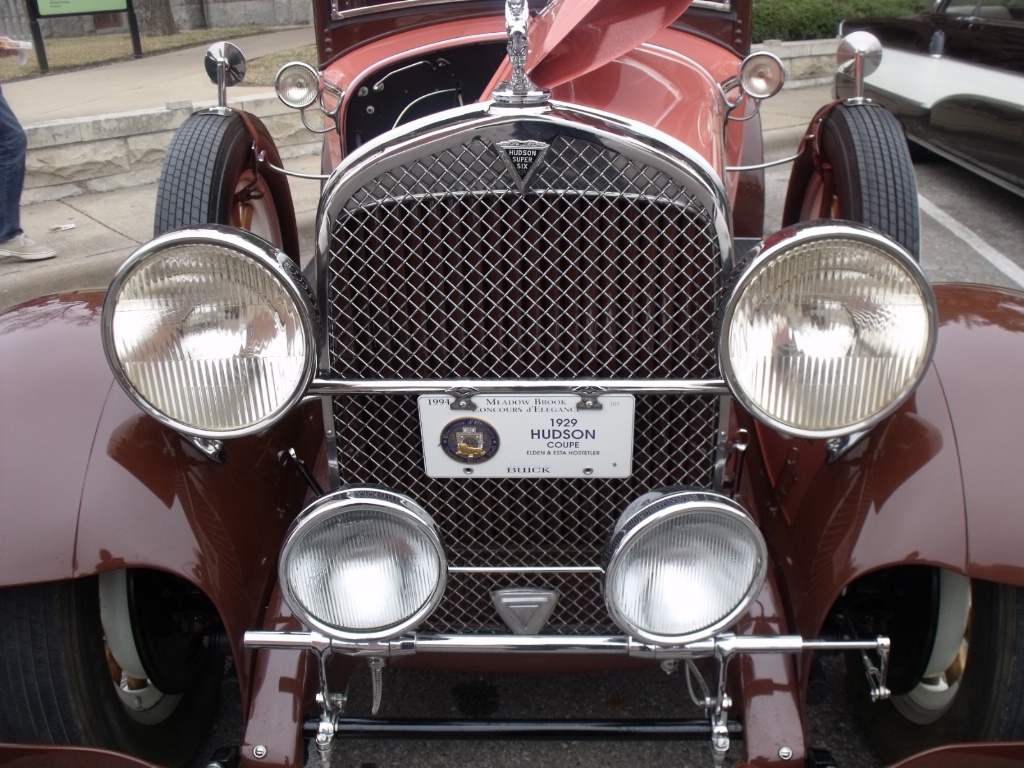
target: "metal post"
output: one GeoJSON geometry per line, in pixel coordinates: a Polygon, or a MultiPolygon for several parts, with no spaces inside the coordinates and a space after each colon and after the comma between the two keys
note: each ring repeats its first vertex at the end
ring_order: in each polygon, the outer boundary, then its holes
{"type": "Polygon", "coordinates": [[[49,69],[43,39],[38,21],[39,17],[38,8],[36,4],[36,0],[25,0],[29,21],[30,30],[37,59],[39,70],[41,74],[49,74],[49,69]]]}
{"type": "Polygon", "coordinates": [[[137,18],[133,6],[133,0],[126,0],[126,9],[134,56],[137,59],[142,57],[143,55],[137,18]]]}

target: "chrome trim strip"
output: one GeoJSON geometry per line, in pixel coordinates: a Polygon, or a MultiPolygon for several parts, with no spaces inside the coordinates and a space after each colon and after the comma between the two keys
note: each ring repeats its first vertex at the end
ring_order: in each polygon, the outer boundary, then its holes
{"type": "Polygon", "coordinates": [[[522,381],[476,380],[338,380],[315,378],[307,391],[307,395],[322,396],[373,394],[383,395],[402,394],[445,394],[471,397],[476,395],[533,393],[550,394],[610,394],[707,395],[726,395],[729,391],[723,379],[695,380],[536,380],[522,381]]]}
{"type": "Polygon", "coordinates": [[[498,574],[510,573],[523,574],[532,574],[555,573],[561,574],[578,573],[593,573],[600,574],[604,572],[603,568],[598,566],[485,566],[448,566],[448,573],[498,574]]]}
{"type": "Polygon", "coordinates": [[[725,634],[679,646],[662,647],[639,642],[626,636],[605,636],[575,637],[555,635],[409,635],[382,642],[353,642],[331,639],[317,632],[246,631],[243,643],[246,648],[327,651],[358,656],[388,657],[424,653],[525,653],[530,654],[593,653],[636,656],[663,659],[716,656],[726,658],[738,654],[799,653],[812,650],[842,651],[847,650],[869,650],[888,652],[891,644],[888,637],[881,636],[868,640],[843,640],[805,639],[798,635],[764,636],[741,636],[725,634]]]}
{"type": "Polygon", "coordinates": [[[385,2],[370,6],[345,10],[339,10],[340,0],[331,0],[331,19],[337,21],[377,13],[383,13],[391,11],[412,8],[420,6],[430,6],[437,5],[467,2],[471,0],[394,0],[390,2],[385,2]]]}

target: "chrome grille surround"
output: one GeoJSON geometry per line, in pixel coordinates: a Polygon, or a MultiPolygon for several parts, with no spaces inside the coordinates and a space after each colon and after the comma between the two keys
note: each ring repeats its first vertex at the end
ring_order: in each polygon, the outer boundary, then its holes
{"type": "Polygon", "coordinates": [[[445,597],[422,631],[505,633],[489,598],[492,589],[532,586],[556,589],[561,597],[545,633],[600,634],[615,631],[600,596],[600,554],[622,508],[651,488],[678,485],[714,487],[727,399],[713,393],[688,396],[638,395],[636,406],[633,476],[624,480],[436,479],[425,477],[415,394],[388,392],[388,381],[484,380],[515,383],[527,380],[718,380],[714,330],[724,276],[733,264],[724,190],[714,173],[695,153],[661,135],[599,113],[557,105],[521,110],[476,105],[386,136],[349,158],[328,183],[318,221],[317,260],[319,303],[325,309],[322,379],[381,386],[379,392],[324,397],[333,484],[374,483],[411,495],[429,511],[442,531],[452,571],[445,597]],[[511,140],[548,146],[527,174],[517,173],[498,145],[511,140]]]}

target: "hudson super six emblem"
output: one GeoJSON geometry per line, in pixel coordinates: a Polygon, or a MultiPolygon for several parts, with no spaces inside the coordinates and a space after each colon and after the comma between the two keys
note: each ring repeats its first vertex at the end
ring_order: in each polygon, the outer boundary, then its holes
{"type": "Polygon", "coordinates": [[[532,140],[507,140],[496,143],[507,165],[516,176],[521,187],[525,185],[548,148],[548,143],[532,140]]]}

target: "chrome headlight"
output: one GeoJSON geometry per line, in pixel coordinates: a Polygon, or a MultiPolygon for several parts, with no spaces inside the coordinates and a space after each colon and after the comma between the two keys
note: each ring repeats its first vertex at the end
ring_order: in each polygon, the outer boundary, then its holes
{"type": "Polygon", "coordinates": [[[291,62],[283,66],[279,71],[275,79],[275,90],[280,100],[289,107],[297,109],[304,109],[316,101],[320,95],[320,79],[318,73],[309,65],[303,62],[291,62]]]}
{"type": "Polygon", "coordinates": [[[286,538],[279,565],[279,575],[285,599],[299,620],[331,637],[347,640],[385,640],[416,626],[435,609],[443,594],[447,565],[439,534],[429,515],[414,500],[390,490],[364,487],[337,490],[319,499],[296,520],[286,538]]]}
{"type": "Polygon", "coordinates": [[[663,645],[683,644],[710,636],[735,621],[762,588],[767,568],[767,551],[762,535],[746,512],[729,498],[709,492],[689,489],[667,489],[648,493],[629,505],[618,522],[605,560],[604,595],[608,611],[617,625],[637,640],[663,645]]]}
{"type": "Polygon", "coordinates": [[[785,79],[784,67],[780,59],[772,53],[765,51],[760,51],[751,54],[745,58],[740,67],[740,83],[744,92],[756,99],[765,99],[775,95],[783,86],[785,79]]]}
{"type": "Polygon", "coordinates": [[[139,406],[159,420],[186,434],[215,439],[250,434],[268,426],[297,402],[312,379],[317,357],[317,326],[310,292],[297,268],[284,253],[250,233],[219,227],[204,227],[170,233],[157,238],[135,252],[116,273],[104,303],[102,328],[105,352],[119,382],[139,406]]]}
{"type": "Polygon", "coordinates": [[[868,428],[895,410],[913,391],[925,373],[934,349],[937,322],[934,295],[919,267],[905,250],[889,239],[867,228],[846,224],[810,224],[782,231],[765,245],[740,274],[725,305],[720,332],[720,362],[730,390],[747,409],[774,428],[798,436],[824,438],[842,436],[868,428]]]}

